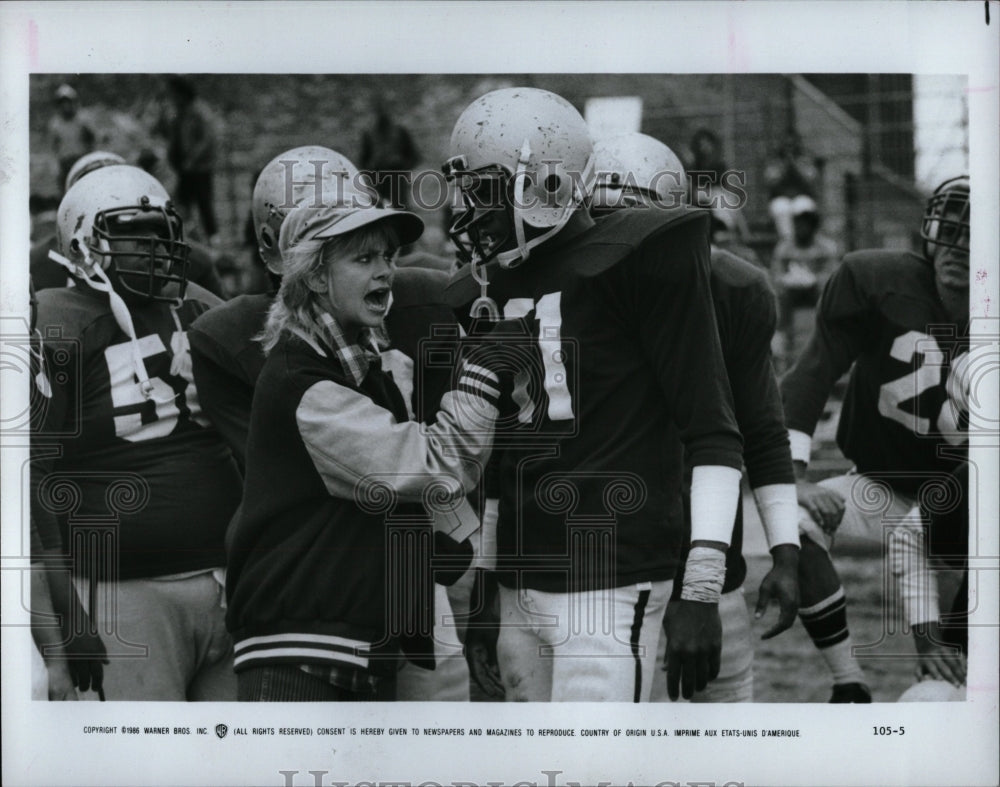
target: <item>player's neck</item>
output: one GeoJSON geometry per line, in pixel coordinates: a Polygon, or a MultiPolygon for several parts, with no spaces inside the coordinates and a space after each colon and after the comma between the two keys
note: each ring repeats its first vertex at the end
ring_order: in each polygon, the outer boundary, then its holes
{"type": "Polygon", "coordinates": [[[963,327],[969,322],[969,289],[955,289],[939,287],[938,294],[945,311],[951,320],[961,327],[963,327]]]}

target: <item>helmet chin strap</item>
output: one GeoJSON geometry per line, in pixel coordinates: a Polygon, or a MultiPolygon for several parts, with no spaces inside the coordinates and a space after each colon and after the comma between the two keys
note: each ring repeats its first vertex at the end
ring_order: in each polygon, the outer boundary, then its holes
{"type": "MultiPolygon", "coordinates": [[[[577,206],[583,202],[583,195],[579,193],[578,184],[574,183],[573,187],[574,197],[570,205],[566,206],[561,217],[553,227],[537,237],[527,240],[524,225],[517,207],[523,204],[523,196],[527,165],[530,159],[531,151],[529,140],[526,138],[522,147],[514,175],[514,199],[513,220],[517,249],[499,253],[495,256],[500,266],[505,269],[510,269],[518,266],[528,259],[532,249],[544,243],[560,232],[568,222],[577,206]]],[[[586,183],[593,165],[593,155],[588,160],[581,177],[586,183]]]]}
{"type": "Polygon", "coordinates": [[[144,364],[130,313],[122,297],[116,292],[102,267],[94,262],[85,243],[80,239],[79,244],[86,261],[84,265],[77,264],[53,250],[49,250],[49,258],[68,269],[74,276],[95,290],[107,294],[113,315],[120,329],[129,337],[132,354],[133,365],[139,388],[144,398],[159,404],[165,404],[175,399],[177,394],[164,398],[153,397],[153,387],[144,364]]]}

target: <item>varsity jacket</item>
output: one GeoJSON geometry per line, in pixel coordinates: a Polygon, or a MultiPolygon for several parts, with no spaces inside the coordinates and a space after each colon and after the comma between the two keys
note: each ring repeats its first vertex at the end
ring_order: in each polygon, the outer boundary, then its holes
{"type": "Polygon", "coordinates": [[[393,671],[401,647],[417,664],[434,667],[412,655],[431,651],[408,643],[428,641],[432,620],[431,514],[448,513],[477,483],[491,448],[498,390],[496,376],[482,367],[463,363],[454,388],[443,396],[434,426],[408,420],[406,405],[391,377],[374,360],[359,382],[331,347],[286,331],[267,357],[254,396],[248,439],[244,496],[229,539],[227,625],[234,638],[236,671],[267,664],[344,664],[382,674],[393,671]]]}

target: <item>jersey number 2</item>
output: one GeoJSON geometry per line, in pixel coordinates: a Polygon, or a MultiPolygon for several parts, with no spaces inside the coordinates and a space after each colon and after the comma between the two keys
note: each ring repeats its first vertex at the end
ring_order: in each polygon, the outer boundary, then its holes
{"type": "Polygon", "coordinates": [[[930,432],[931,422],[929,418],[920,417],[901,408],[901,403],[914,400],[927,390],[942,384],[942,371],[944,356],[934,337],[915,331],[910,331],[896,338],[890,351],[891,357],[905,363],[910,363],[918,352],[923,355],[923,362],[911,373],[881,386],[878,406],[880,414],[899,423],[917,434],[926,435],[930,432]]]}

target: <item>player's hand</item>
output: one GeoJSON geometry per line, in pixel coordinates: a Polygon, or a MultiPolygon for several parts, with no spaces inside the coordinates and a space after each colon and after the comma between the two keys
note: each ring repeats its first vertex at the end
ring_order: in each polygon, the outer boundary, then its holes
{"type": "Polygon", "coordinates": [[[845,510],[845,502],[843,496],[831,489],[801,479],[796,482],[796,491],[799,505],[805,508],[815,522],[827,533],[832,533],[840,526],[845,510]]]}
{"type": "Polygon", "coordinates": [[[497,630],[470,629],[466,631],[465,654],[471,676],[479,688],[488,696],[495,699],[504,699],[505,691],[500,675],[496,652],[497,630]]]}
{"type": "Polygon", "coordinates": [[[48,677],[48,701],[79,701],[74,680],[70,672],[67,662],[62,657],[46,661],[48,677]]]}
{"type": "Polygon", "coordinates": [[[696,691],[702,691],[709,682],[717,677],[720,671],[722,635],[718,604],[682,600],[668,606],[665,623],[668,640],[666,656],[668,697],[676,701],[680,695],[689,700],[696,691]]]}
{"type": "MultiPolygon", "coordinates": [[[[464,651],[470,674],[476,684],[487,696],[497,699],[504,699],[505,691],[500,675],[496,649],[499,631],[499,598],[494,594],[492,598],[486,599],[481,609],[471,617],[465,634],[464,651]]],[[[476,600],[480,595],[479,588],[483,586],[482,572],[477,572],[472,598],[476,600]]]]}
{"type": "Polygon", "coordinates": [[[761,636],[765,640],[774,637],[791,627],[794,623],[799,607],[798,560],[799,548],[792,544],[781,544],[772,549],[773,566],[761,582],[755,613],[755,619],[761,619],[772,601],[778,603],[779,613],[778,621],[761,636]]]}
{"type": "Polygon", "coordinates": [[[965,657],[956,647],[945,644],[937,622],[930,622],[913,626],[914,643],[918,654],[919,670],[923,676],[946,681],[959,687],[965,683],[967,675],[965,657]]]}
{"type": "Polygon", "coordinates": [[[74,632],[64,647],[67,655],[67,666],[74,685],[82,692],[92,690],[100,694],[103,690],[103,665],[109,663],[104,644],[96,633],[92,633],[89,621],[85,619],[82,633],[74,632]]]}

